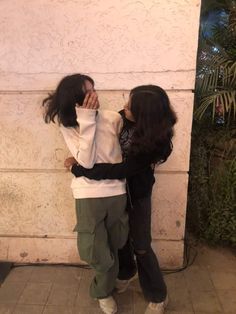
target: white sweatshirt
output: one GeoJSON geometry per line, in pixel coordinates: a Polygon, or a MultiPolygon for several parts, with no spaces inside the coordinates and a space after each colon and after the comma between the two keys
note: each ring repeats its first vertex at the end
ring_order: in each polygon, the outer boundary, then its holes
{"type": "MultiPolygon", "coordinates": [[[[95,163],[118,163],[122,161],[121,151],[118,137],[123,125],[123,122],[120,114],[114,111],[86,109],[76,107],[77,121],[79,125],[78,127],[68,127],[60,126],[60,129],[70,152],[80,165],[86,168],[92,168],[95,163]]],[[[74,198],[78,199],[87,198],[107,197],[124,194],[126,193],[125,180],[92,180],[85,177],[73,177],[71,186],[74,198]]]]}

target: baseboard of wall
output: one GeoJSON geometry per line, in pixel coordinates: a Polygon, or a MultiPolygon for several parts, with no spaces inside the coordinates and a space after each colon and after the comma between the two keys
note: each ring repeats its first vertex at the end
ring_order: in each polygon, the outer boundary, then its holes
{"type": "MultiPolygon", "coordinates": [[[[76,239],[65,238],[67,239],[59,238],[31,238],[23,237],[25,238],[2,237],[0,240],[0,260],[2,260],[20,264],[35,263],[50,264],[85,264],[80,258],[77,249],[76,239]]],[[[183,266],[183,260],[184,244],[183,240],[168,240],[161,239],[157,240],[153,240],[152,246],[158,257],[161,268],[175,268],[183,266]]]]}

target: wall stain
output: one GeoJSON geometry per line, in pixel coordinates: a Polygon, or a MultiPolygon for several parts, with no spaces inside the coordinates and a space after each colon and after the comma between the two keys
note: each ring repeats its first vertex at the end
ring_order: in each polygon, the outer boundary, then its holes
{"type": "Polygon", "coordinates": [[[178,219],[176,222],[176,226],[179,228],[181,225],[181,223],[178,219]]]}
{"type": "Polygon", "coordinates": [[[24,258],[28,256],[28,253],[27,252],[24,252],[20,253],[20,255],[23,259],[24,258]]]}

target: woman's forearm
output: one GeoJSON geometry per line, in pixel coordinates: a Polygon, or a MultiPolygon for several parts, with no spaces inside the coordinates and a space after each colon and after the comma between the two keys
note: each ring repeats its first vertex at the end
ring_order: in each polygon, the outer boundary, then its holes
{"type": "Polygon", "coordinates": [[[101,163],[99,164],[95,164],[93,168],[91,169],[87,169],[81,166],[76,164],[72,166],[71,171],[76,177],[84,176],[90,179],[100,180],[105,179],[122,179],[126,177],[126,169],[125,165],[122,164],[124,163],[112,164],[105,163],[101,163]]]}
{"type": "Polygon", "coordinates": [[[91,169],[87,169],[79,165],[73,165],[71,171],[76,177],[84,176],[90,179],[100,180],[105,179],[122,179],[127,178],[136,174],[148,167],[151,163],[146,160],[142,161],[143,162],[138,162],[133,159],[134,160],[129,160],[125,162],[114,164],[105,163],[95,164],[93,168],[91,169]]]}

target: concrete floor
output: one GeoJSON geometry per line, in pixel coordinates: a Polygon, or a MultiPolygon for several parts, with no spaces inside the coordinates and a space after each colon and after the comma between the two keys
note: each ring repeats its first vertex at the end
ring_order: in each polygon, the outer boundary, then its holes
{"type": "MultiPolygon", "coordinates": [[[[91,270],[83,269],[77,267],[47,266],[24,266],[15,268],[12,270],[0,288],[0,314],[41,314],[97,314],[102,313],[99,308],[97,302],[91,299],[88,294],[88,289],[93,273],[91,270]]],[[[192,266],[181,272],[170,274],[165,274],[165,278],[168,288],[170,301],[165,314],[196,314],[213,313],[236,314],[236,258],[233,253],[226,249],[215,249],[204,246],[197,246],[198,254],[192,266]]],[[[139,285],[138,280],[135,280],[126,293],[120,295],[114,294],[118,304],[118,313],[129,314],[143,314],[147,304],[144,300],[139,285]]]]}

